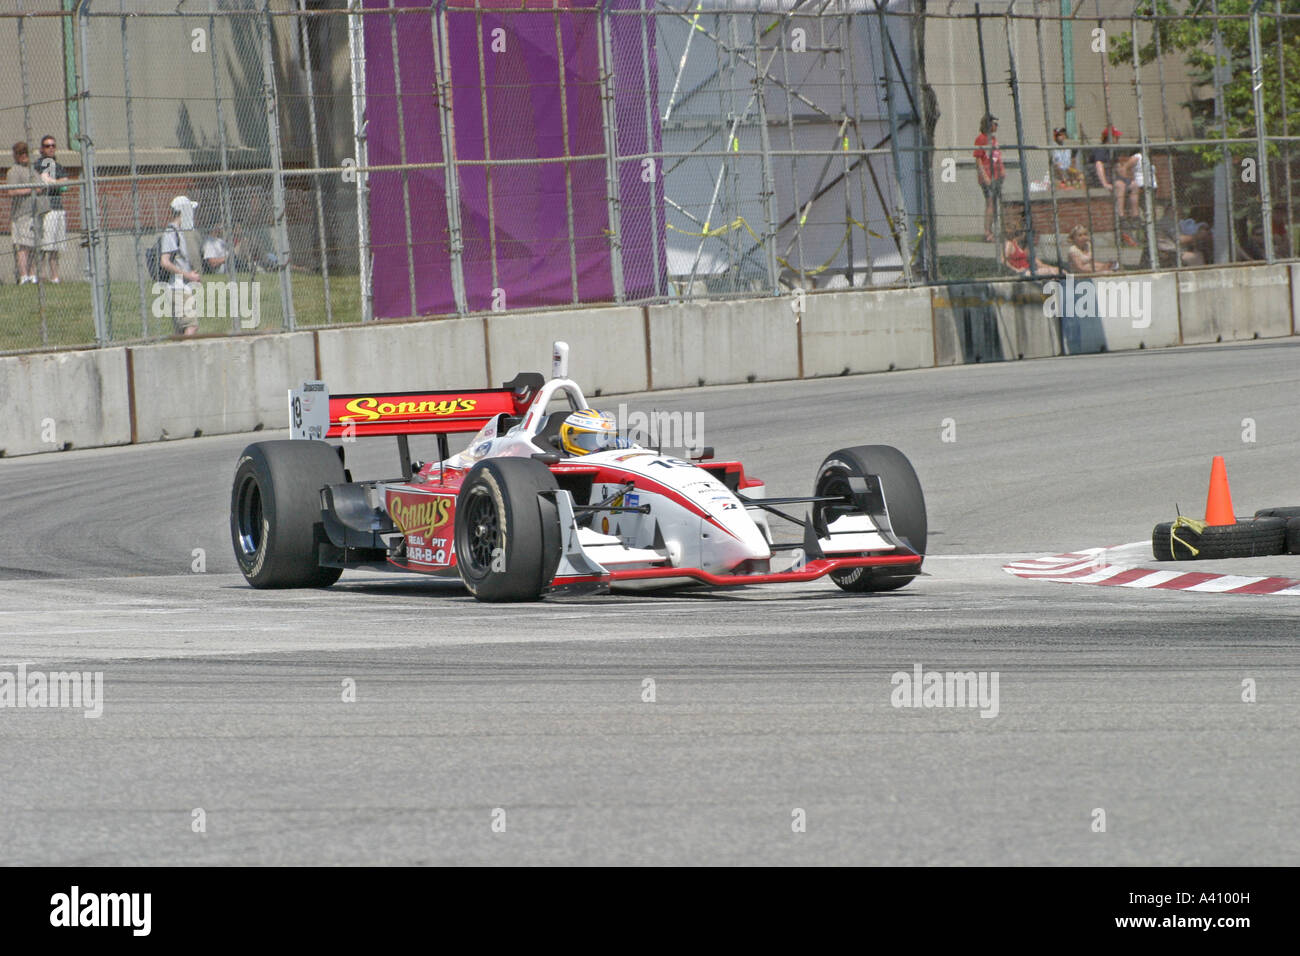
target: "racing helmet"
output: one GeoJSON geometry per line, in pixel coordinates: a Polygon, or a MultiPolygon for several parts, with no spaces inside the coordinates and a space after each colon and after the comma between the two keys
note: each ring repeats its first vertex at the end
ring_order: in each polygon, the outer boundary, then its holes
{"type": "Polygon", "coordinates": [[[568,414],[560,428],[561,445],[567,454],[574,456],[581,456],[606,449],[628,447],[628,443],[619,437],[616,419],[609,413],[592,409],[582,409],[568,414]]]}

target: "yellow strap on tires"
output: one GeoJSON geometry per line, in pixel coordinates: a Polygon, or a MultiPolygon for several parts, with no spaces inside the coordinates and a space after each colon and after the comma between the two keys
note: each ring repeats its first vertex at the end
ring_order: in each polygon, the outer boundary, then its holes
{"type": "Polygon", "coordinates": [[[1181,528],[1188,528],[1198,536],[1202,534],[1207,526],[1205,521],[1184,516],[1179,516],[1171,523],[1170,534],[1170,555],[1175,558],[1174,547],[1175,542],[1180,543],[1190,551],[1193,557],[1199,555],[1199,549],[1193,546],[1188,542],[1177,536],[1176,532],[1181,528]]]}

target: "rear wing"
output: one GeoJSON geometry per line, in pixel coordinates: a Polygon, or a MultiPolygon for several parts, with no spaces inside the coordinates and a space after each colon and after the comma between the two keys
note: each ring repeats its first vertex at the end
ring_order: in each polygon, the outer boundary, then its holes
{"type": "Polygon", "coordinates": [[[419,392],[375,392],[332,396],[323,381],[308,381],[288,392],[291,439],[322,440],[326,438],[404,435],[475,433],[500,414],[521,415],[545,381],[539,373],[522,373],[498,389],[471,389],[419,392]]]}

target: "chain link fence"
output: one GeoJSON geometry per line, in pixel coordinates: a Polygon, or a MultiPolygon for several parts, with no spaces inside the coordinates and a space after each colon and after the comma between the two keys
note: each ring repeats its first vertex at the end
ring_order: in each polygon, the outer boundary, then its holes
{"type": "Polygon", "coordinates": [[[239,334],[396,318],[616,302],[653,303],[855,287],[952,283],[1025,275],[1197,266],[1294,257],[1297,234],[1295,103],[1300,102],[1300,14],[1278,0],[1031,0],[989,3],[877,0],[68,0],[14,0],[0,15],[0,129],[6,156],[0,210],[0,352],[130,343],[195,334],[239,334]]]}

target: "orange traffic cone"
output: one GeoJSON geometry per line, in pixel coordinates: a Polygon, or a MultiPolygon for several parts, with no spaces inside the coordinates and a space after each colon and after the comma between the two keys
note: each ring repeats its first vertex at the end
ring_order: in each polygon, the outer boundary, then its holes
{"type": "Polygon", "coordinates": [[[1205,516],[1206,525],[1219,526],[1232,525],[1236,523],[1230,495],[1225,463],[1223,456],[1215,456],[1213,460],[1205,516]]]}

